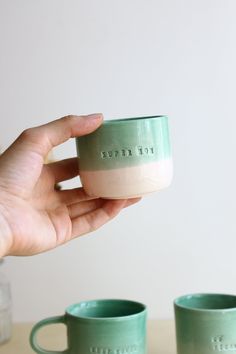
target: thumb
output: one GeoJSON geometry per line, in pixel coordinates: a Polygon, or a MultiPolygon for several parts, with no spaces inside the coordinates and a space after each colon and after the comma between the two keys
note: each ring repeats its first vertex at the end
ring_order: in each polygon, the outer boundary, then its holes
{"type": "Polygon", "coordinates": [[[40,126],[26,129],[16,140],[4,153],[1,158],[15,159],[14,156],[16,154],[19,160],[20,155],[24,158],[26,154],[30,153],[40,155],[43,161],[52,148],[64,142],[73,137],[85,135],[90,133],[97,129],[101,124],[103,120],[103,115],[99,113],[100,114],[93,114],[85,116],[81,116],[69,115],[40,126]]]}
{"type": "Polygon", "coordinates": [[[92,114],[85,116],[80,116],[70,115],[56,120],[43,125],[25,130],[19,137],[14,144],[21,145],[21,149],[25,144],[25,149],[30,148],[30,151],[40,154],[44,159],[50,151],[54,147],[64,142],[73,137],[85,135],[90,133],[97,129],[101,125],[103,118],[102,114],[92,114]]]}
{"type": "Polygon", "coordinates": [[[30,128],[24,131],[16,140],[0,157],[0,178],[4,180],[7,185],[11,184],[13,186],[17,184],[23,184],[22,188],[27,185],[30,189],[34,185],[41,172],[42,165],[47,155],[52,148],[64,142],[73,137],[85,135],[90,133],[97,129],[101,124],[103,120],[102,114],[92,114],[87,116],[78,116],[70,115],[37,127],[30,128]]]}

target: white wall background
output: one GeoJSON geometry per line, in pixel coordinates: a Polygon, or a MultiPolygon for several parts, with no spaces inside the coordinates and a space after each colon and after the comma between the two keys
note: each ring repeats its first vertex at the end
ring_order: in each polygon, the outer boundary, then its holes
{"type": "MultiPolygon", "coordinates": [[[[217,292],[236,293],[236,191],[235,187],[236,117],[236,2],[232,0],[85,0],[0,0],[0,101],[0,144],[4,150],[23,129],[49,121],[69,113],[82,114],[102,111],[107,119],[140,115],[169,114],[175,166],[175,176],[171,188],[143,199],[141,203],[125,211],[114,221],[89,236],[75,240],[62,247],[44,254],[27,258],[8,257],[3,268],[11,282],[13,296],[15,321],[35,321],[49,315],[62,313],[66,305],[85,299],[115,297],[136,299],[148,304],[150,317],[164,318],[173,316],[172,301],[176,296],[193,292],[217,292]]],[[[69,141],[55,151],[57,159],[75,155],[74,141],[69,141]]],[[[77,180],[69,185],[79,184],[77,180]]]]}

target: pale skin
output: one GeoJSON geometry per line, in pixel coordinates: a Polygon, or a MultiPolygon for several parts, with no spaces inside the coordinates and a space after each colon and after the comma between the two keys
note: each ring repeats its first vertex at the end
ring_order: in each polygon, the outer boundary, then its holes
{"type": "Polygon", "coordinates": [[[101,125],[103,118],[102,114],[95,114],[87,116],[67,116],[38,127],[25,130],[16,140],[0,157],[0,258],[8,255],[23,256],[29,256],[50,250],[75,238],[93,231],[97,229],[115,217],[123,208],[135,203],[140,199],[118,200],[105,200],[98,198],[94,199],[88,196],[81,187],[70,190],[55,190],[55,184],[72,178],[79,174],[78,160],[76,157],[44,165],[45,158],[54,147],[73,137],[89,134],[101,125]]]}

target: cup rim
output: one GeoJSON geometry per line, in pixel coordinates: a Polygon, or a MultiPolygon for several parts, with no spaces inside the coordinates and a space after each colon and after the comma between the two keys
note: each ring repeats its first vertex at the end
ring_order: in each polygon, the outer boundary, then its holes
{"type": "Polygon", "coordinates": [[[168,118],[167,117],[166,115],[154,115],[150,116],[146,116],[130,117],[125,118],[111,119],[105,120],[104,119],[103,124],[107,125],[112,124],[116,124],[121,122],[122,123],[127,123],[131,121],[151,120],[164,118],[168,118]]]}
{"type": "Polygon", "coordinates": [[[224,311],[225,312],[229,312],[233,310],[236,310],[236,295],[232,294],[218,293],[191,293],[193,294],[188,294],[180,296],[174,299],[174,306],[178,308],[184,309],[189,311],[198,312],[210,312],[208,313],[215,312],[220,312],[224,311]],[[231,307],[223,308],[210,308],[212,309],[204,308],[200,308],[192,307],[182,304],[179,303],[179,301],[190,298],[197,297],[204,297],[206,296],[210,296],[214,297],[215,296],[219,296],[227,298],[234,298],[235,300],[235,306],[231,307]]]}
{"type": "Polygon", "coordinates": [[[129,320],[138,316],[143,313],[146,313],[147,309],[146,305],[140,302],[132,300],[120,299],[114,299],[110,298],[112,299],[98,299],[81,301],[68,306],[66,309],[66,314],[74,318],[85,321],[92,321],[90,320],[97,321],[120,321],[129,320]],[[93,304],[102,303],[105,302],[111,302],[115,303],[122,302],[127,304],[129,303],[135,305],[140,306],[140,311],[134,313],[129,315],[123,315],[115,317],[116,316],[106,317],[97,317],[76,315],[71,312],[73,307],[78,306],[84,306],[84,307],[89,304],[93,304]]]}

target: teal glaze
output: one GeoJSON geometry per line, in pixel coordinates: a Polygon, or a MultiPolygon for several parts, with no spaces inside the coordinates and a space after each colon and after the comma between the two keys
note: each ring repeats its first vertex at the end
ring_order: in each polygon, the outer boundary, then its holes
{"type": "Polygon", "coordinates": [[[175,312],[177,351],[178,354],[216,354],[219,352],[228,352],[232,354],[236,354],[236,296],[232,295],[218,294],[195,294],[183,296],[175,300],[174,304],[175,312]]]}
{"type": "Polygon", "coordinates": [[[84,171],[105,170],[136,166],[171,158],[171,153],[168,124],[168,118],[165,116],[152,116],[150,117],[141,117],[124,119],[110,120],[106,121],[94,132],[88,135],[76,138],[77,153],[80,159],[80,170],[84,171]]]}
{"type": "Polygon", "coordinates": [[[137,302],[126,300],[112,300],[99,300],[84,302],[70,306],[66,310],[65,314],[61,316],[57,316],[42,320],[33,327],[30,337],[30,344],[37,354],[57,354],[61,353],[68,354],[146,354],[146,306],[137,302]],[[64,351],[48,351],[40,347],[37,341],[37,333],[43,326],[54,324],[61,323],[65,324],[67,328],[68,348],[64,351]]]}

